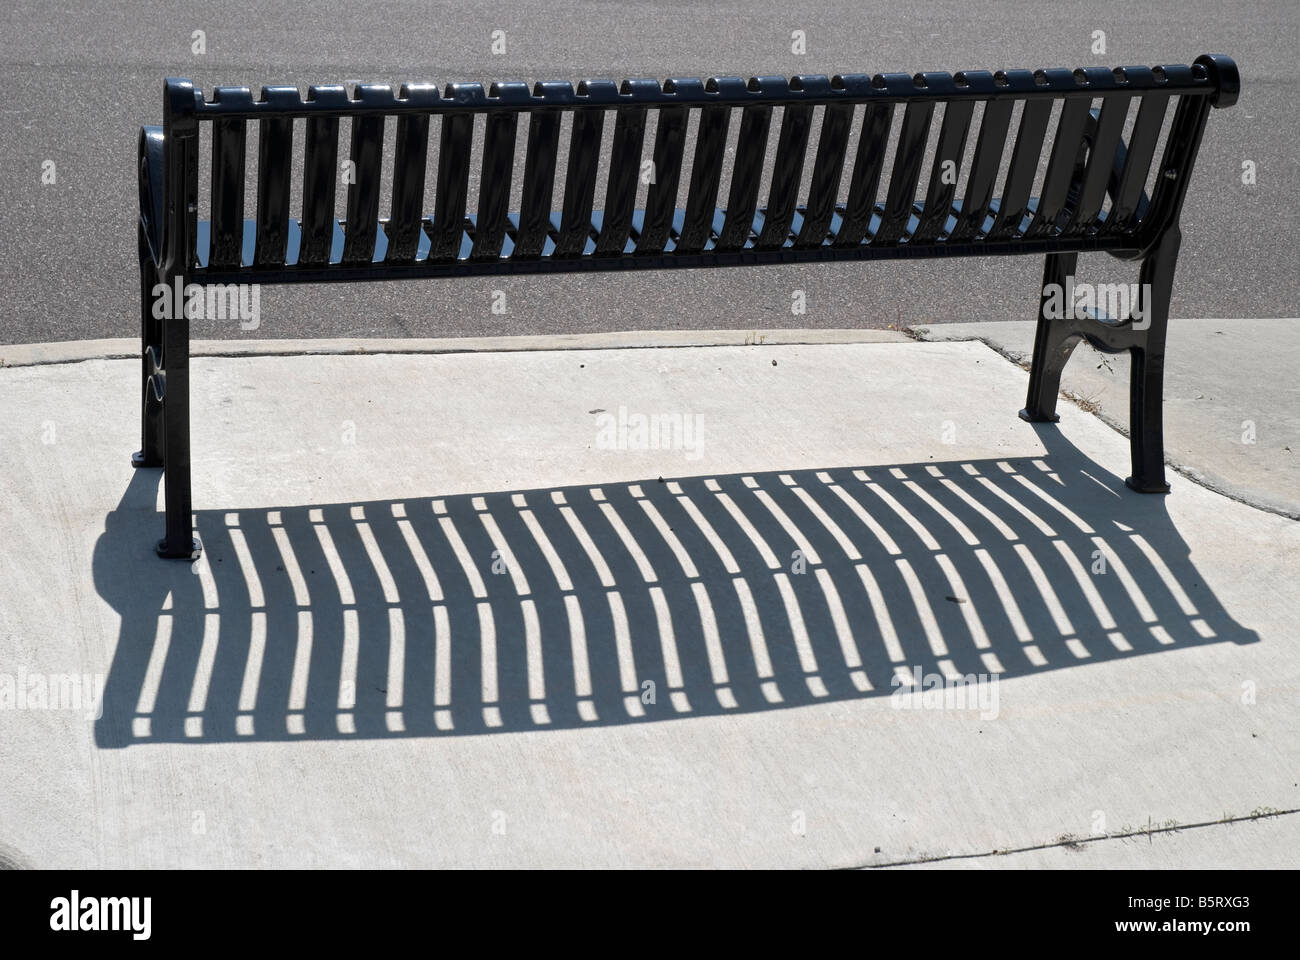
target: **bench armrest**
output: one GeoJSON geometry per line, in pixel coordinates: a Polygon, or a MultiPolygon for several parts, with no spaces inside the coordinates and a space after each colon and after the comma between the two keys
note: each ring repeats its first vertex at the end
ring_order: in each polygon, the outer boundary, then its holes
{"type": "Polygon", "coordinates": [[[143,126],[140,131],[138,153],[140,224],[149,253],[156,267],[161,266],[164,252],[164,207],[163,174],[164,135],[162,126],[143,126]]]}

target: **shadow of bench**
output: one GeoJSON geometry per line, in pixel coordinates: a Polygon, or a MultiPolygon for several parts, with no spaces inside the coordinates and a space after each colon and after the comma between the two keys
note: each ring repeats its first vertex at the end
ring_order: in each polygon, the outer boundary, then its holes
{"type": "Polygon", "coordinates": [[[1236,623],[1200,577],[1161,500],[1139,497],[1044,426],[1045,457],[813,469],[383,501],[199,512],[196,516],[208,552],[192,565],[158,565],[139,533],[155,522],[156,477],[138,471],[95,548],[94,583],[122,619],[95,736],[102,748],[144,743],[346,739],[503,733],[632,723],[786,708],[852,698],[900,695],[919,677],[1011,678],[1211,643],[1249,643],[1258,637],[1236,623]]]}

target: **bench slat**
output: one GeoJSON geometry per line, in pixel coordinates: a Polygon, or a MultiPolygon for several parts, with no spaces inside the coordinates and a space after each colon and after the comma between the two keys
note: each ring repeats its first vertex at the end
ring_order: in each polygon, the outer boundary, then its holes
{"type": "Polygon", "coordinates": [[[598,109],[580,109],[575,111],[571,136],[561,223],[554,256],[561,258],[580,256],[584,253],[592,232],[592,214],[605,111],[598,109]]]}
{"type": "Polygon", "coordinates": [[[597,255],[620,255],[625,252],[630,234],[640,172],[646,120],[646,108],[642,106],[620,108],[617,113],[609,164],[609,173],[605,204],[596,249],[597,255]]]}
{"type": "Polygon", "coordinates": [[[1134,219],[1141,214],[1141,201],[1169,100],[1168,94],[1147,94],[1142,97],[1127,147],[1121,180],[1108,222],[1115,231],[1131,228],[1134,219]]]}
{"type": "Polygon", "coordinates": [[[772,108],[766,104],[744,107],[737,142],[735,165],[733,169],[725,218],[717,245],[720,250],[741,250],[750,239],[767,150],[772,108]]]}
{"type": "Polygon", "coordinates": [[[806,212],[796,242],[797,247],[816,247],[824,243],[827,237],[842,176],[851,125],[855,107],[851,104],[835,104],[826,106],[813,169],[806,212]]]}
{"type": "Polygon", "coordinates": [[[1082,148],[1085,128],[1091,107],[1090,100],[1075,99],[1065,101],[1058,124],[1039,201],[1038,211],[1025,236],[1039,237],[1055,234],[1058,225],[1057,221],[1066,205],[1069,189],[1078,169],[1078,159],[1082,148]]]}
{"type": "Polygon", "coordinates": [[[1096,129],[1090,150],[1076,208],[1066,231],[1070,235],[1085,233],[1095,226],[1105,198],[1107,187],[1113,173],[1118,146],[1132,98],[1111,98],[1104,100],[1096,122],[1096,129]]]}
{"type": "Polygon", "coordinates": [[[348,189],[345,243],[342,258],[344,264],[370,263],[374,256],[380,194],[384,118],[380,116],[353,117],[350,157],[355,178],[348,189]]]}
{"type": "Polygon", "coordinates": [[[917,228],[909,242],[932,242],[942,233],[952,212],[959,174],[974,109],[974,101],[953,101],[946,104],[934,161],[926,197],[926,203],[917,228]]]}
{"type": "Polygon", "coordinates": [[[647,204],[642,228],[637,238],[636,253],[658,254],[664,251],[676,210],[676,202],[684,153],[688,108],[679,106],[670,106],[659,110],[652,164],[652,182],[648,191],[647,204]]]}
{"type": "Polygon", "coordinates": [[[699,125],[684,219],[674,250],[681,253],[690,253],[702,251],[712,236],[712,227],[718,194],[731,108],[724,106],[706,106],[699,111],[699,125]]]}
{"type": "Polygon", "coordinates": [[[873,245],[892,244],[901,239],[908,225],[925,155],[925,150],[934,108],[934,102],[916,102],[908,104],[905,110],[881,226],[871,240],[873,245]]]}
{"type": "Polygon", "coordinates": [[[548,237],[562,113],[557,109],[547,109],[533,113],[530,119],[518,230],[513,252],[514,258],[533,258],[540,255],[548,237]]]}
{"type": "Polygon", "coordinates": [[[473,116],[468,113],[443,116],[441,129],[434,220],[425,226],[431,241],[429,260],[449,260],[459,256],[464,228],[473,128],[473,116]]]}
{"type": "Polygon", "coordinates": [[[813,106],[800,104],[784,106],[776,155],[762,231],[755,245],[759,249],[774,249],[783,246],[788,239],[798,197],[799,186],[811,128],[813,106]]]}
{"type": "Polygon", "coordinates": [[[486,123],[479,203],[474,242],[471,257],[475,259],[494,259],[499,257],[506,232],[513,167],[518,115],[514,113],[496,112],[488,115],[486,123]]]}
{"type": "MultiPolygon", "coordinates": [[[[384,259],[388,262],[410,262],[417,256],[424,217],[424,201],[430,120],[429,115],[402,115],[396,122],[394,172],[390,218],[385,227],[388,244],[384,259]]],[[[439,92],[435,85],[408,85],[401,86],[400,95],[406,99],[422,99],[428,102],[436,102],[439,92]]]]}
{"type": "Polygon", "coordinates": [[[849,193],[840,225],[835,236],[835,245],[841,247],[858,246],[868,231],[874,209],[893,117],[893,104],[869,104],[865,109],[855,162],[851,177],[849,193]]]}
{"type": "Polygon", "coordinates": [[[989,235],[990,239],[1003,240],[1019,236],[1022,222],[1028,212],[1030,195],[1052,108],[1051,100],[1026,100],[1024,106],[1004,192],[999,205],[999,216],[989,235]]]}
{"type": "Polygon", "coordinates": [[[957,241],[970,239],[980,232],[988,215],[996,178],[999,171],[1001,159],[1007,144],[1007,137],[1014,104],[1010,99],[986,102],[964,200],[950,239],[957,241]]]}
{"type": "Polygon", "coordinates": [[[242,119],[221,119],[213,122],[211,206],[212,220],[209,262],[213,268],[231,268],[240,266],[244,215],[246,121],[242,119]]]}
{"type": "MultiPolygon", "coordinates": [[[[259,123],[259,145],[256,228],[254,266],[284,265],[288,239],[289,206],[293,143],[293,120],[286,116],[263,118],[259,123]]],[[[300,101],[295,87],[262,87],[262,100],[275,103],[283,109],[300,101]]]]}
{"type": "MultiPolygon", "coordinates": [[[[335,228],[334,213],[338,175],[339,118],[315,115],[306,121],[301,237],[298,261],[300,265],[321,265],[329,263],[335,228]]],[[[311,86],[308,92],[308,102],[348,102],[346,91],[342,86],[311,86]]]]}

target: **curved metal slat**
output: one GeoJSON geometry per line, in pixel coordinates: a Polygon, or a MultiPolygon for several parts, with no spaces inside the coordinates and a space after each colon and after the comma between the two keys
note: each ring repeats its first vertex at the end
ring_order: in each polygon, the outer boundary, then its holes
{"type": "Polygon", "coordinates": [[[1028,211],[1029,199],[1052,108],[1052,102],[1048,100],[1025,101],[997,220],[989,235],[990,239],[1001,240],[1020,235],[1021,224],[1028,211]]]}
{"type": "Polygon", "coordinates": [[[383,116],[362,116],[353,119],[350,155],[353,175],[348,191],[345,237],[342,260],[346,265],[370,262],[374,255],[380,195],[380,170],[382,155],[384,120],[383,116]]]}
{"type": "Polygon", "coordinates": [[[987,101],[984,111],[964,200],[950,239],[956,241],[970,239],[981,231],[989,209],[1002,155],[1005,149],[1014,102],[1010,100],[987,101]]]}
{"type": "Polygon", "coordinates": [[[795,245],[803,247],[820,246],[826,240],[833,215],[843,170],[854,109],[853,104],[837,104],[826,107],[813,168],[806,213],[795,245]]]}
{"type": "MultiPolygon", "coordinates": [[[[386,226],[387,245],[386,262],[411,262],[417,255],[424,215],[423,206],[426,174],[430,119],[428,115],[406,115],[397,118],[394,147],[395,152],[391,212],[386,226]]],[[[400,95],[406,99],[419,98],[432,103],[437,97],[437,88],[431,85],[420,86],[404,85],[400,95]]]]}
{"type": "Polygon", "coordinates": [[[262,87],[262,100],[276,105],[282,111],[259,120],[259,147],[254,266],[284,265],[288,241],[289,188],[293,143],[293,120],[287,113],[300,100],[295,87],[262,87]]]}
{"type": "Polygon", "coordinates": [[[1078,171],[1078,162],[1083,143],[1084,132],[1092,102],[1083,98],[1065,101],[1057,128],[1035,217],[1026,235],[1033,237],[1040,237],[1055,232],[1068,198],[1069,189],[1078,171]]]}
{"type": "Polygon", "coordinates": [[[682,229],[674,248],[675,252],[689,253],[701,251],[712,236],[712,225],[715,214],[731,108],[724,106],[708,106],[701,109],[690,183],[682,229]]]}
{"type": "Polygon", "coordinates": [[[429,117],[412,115],[398,118],[395,139],[395,155],[391,215],[386,227],[388,244],[385,260],[391,262],[406,262],[415,259],[423,220],[423,202],[426,172],[429,131],[429,117]]]}
{"type": "Polygon", "coordinates": [[[224,118],[213,122],[211,205],[211,233],[209,263],[211,268],[233,268],[241,265],[245,179],[246,120],[224,118]]]}
{"type": "Polygon", "coordinates": [[[811,129],[813,106],[800,104],[786,106],[784,110],[763,226],[755,247],[763,249],[780,248],[788,239],[797,203],[801,176],[811,129]]]}
{"type": "Polygon", "coordinates": [[[1085,233],[1094,226],[1101,209],[1114,170],[1117,150],[1132,98],[1109,98],[1104,100],[1096,121],[1096,127],[1076,205],[1066,232],[1072,234],[1085,233]]]}
{"type": "Polygon", "coordinates": [[[514,151],[517,132],[517,113],[495,112],[488,115],[486,125],[478,213],[471,257],[478,259],[492,259],[500,256],[508,221],[510,191],[514,162],[514,151]]]}
{"type": "Polygon", "coordinates": [[[764,104],[744,108],[737,140],[736,161],[733,168],[725,219],[717,244],[719,250],[740,250],[750,239],[757,203],[770,128],[772,108],[764,104]]]}
{"type": "Polygon", "coordinates": [[[659,110],[652,164],[652,180],[649,188],[643,224],[637,239],[636,250],[637,254],[658,254],[665,249],[674,216],[684,150],[688,113],[686,107],[672,106],[659,110]]]}
{"type": "Polygon", "coordinates": [[[575,257],[583,254],[592,232],[592,214],[604,117],[604,111],[599,109],[581,109],[574,112],[561,222],[554,257],[575,257]]]}
{"type": "Polygon", "coordinates": [[[431,239],[430,260],[456,259],[460,253],[464,229],[473,127],[473,117],[470,113],[443,116],[440,134],[439,163],[437,177],[434,220],[424,226],[431,239]]]}
{"type": "Polygon", "coordinates": [[[834,246],[847,247],[859,245],[869,229],[889,138],[893,114],[893,104],[869,104],[864,110],[861,132],[850,182],[850,190],[834,242],[834,246]]]}
{"type": "Polygon", "coordinates": [[[547,108],[534,112],[530,119],[518,230],[511,258],[537,257],[542,252],[551,228],[550,221],[561,120],[561,111],[547,108]]]}
{"type": "Polygon", "coordinates": [[[609,163],[609,175],[602,224],[596,247],[597,255],[619,255],[625,251],[630,233],[640,174],[640,165],[645,133],[646,108],[641,106],[620,108],[617,112],[609,163]]]}
{"type": "Polygon", "coordinates": [[[953,212],[953,204],[962,160],[974,109],[974,101],[955,101],[946,104],[924,208],[910,242],[933,242],[944,231],[948,218],[953,212]]]}
{"type": "MultiPolygon", "coordinates": [[[[334,235],[336,186],[339,174],[338,155],[339,121],[337,117],[313,116],[306,121],[301,236],[298,265],[324,265],[329,262],[334,235]]],[[[313,87],[309,88],[308,97],[310,102],[325,102],[346,103],[348,99],[344,87],[313,87]]]]}
{"type": "Polygon", "coordinates": [[[1118,191],[1113,203],[1108,225],[1117,230],[1130,228],[1142,213],[1143,192],[1170,98],[1167,94],[1149,94],[1142,97],[1127,147],[1118,191]]]}
{"type": "Polygon", "coordinates": [[[925,155],[925,149],[934,108],[933,102],[910,102],[905,111],[887,197],[880,227],[871,240],[872,245],[894,244],[901,239],[907,228],[925,155]]]}

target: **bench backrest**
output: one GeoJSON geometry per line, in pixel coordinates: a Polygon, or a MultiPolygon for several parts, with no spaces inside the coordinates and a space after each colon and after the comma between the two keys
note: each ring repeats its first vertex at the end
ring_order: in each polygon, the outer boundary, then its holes
{"type": "Polygon", "coordinates": [[[613,82],[476,84],[380,86],[312,86],[304,100],[294,87],[217,88],[209,101],[187,80],[166,81],[164,125],[144,128],[140,141],[142,240],[164,272],[209,282],[355,279],[1098,249],[1139,257],[1177,220],[1209,108],[1235,103],[1240,83],[1231,58],[1206,54],[1190,65],[985,72],[738,78],[613,82]],[[527,124],[518,211],[511,211],[511,186],[523,124],[527,124]],[[294,150],[302,151],[301,214],[290,218],[294,150]],[[257,124],[257,179],[248,185],[245,157],[250,120],[257,124]],[[475,130],[482,138],[476,209],[468,209],[475,130]],[[343,159],[351,160],[344,219],[334,216],[343,159]],[[391,190],[383,190],[385,127],[392,120],[391,190]],[[426,172],[436,124],[437,156],[431,203],[426,200],[426,172]],[[211,170],[199,170],[199,136],[210,137],[211,170]],[[206,182],[211,220],[198,220],[200,179],[206,182]],[[1149,197],[1146,190],[1162,131],[1166,142],[1149,197]],[[244,219],[245,189],[256,190],[255,219],[244,219]],[[350,144],[340,157],[340,120],[350,120],[350,144]],[[557,163],[562,137],[567,137],[567,161],[557,163]],[[295,144],[295,120],[302,120],[302,146],[295,144]]]}

